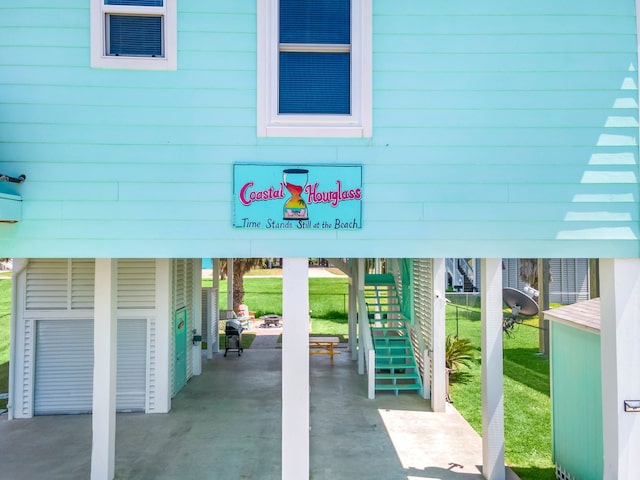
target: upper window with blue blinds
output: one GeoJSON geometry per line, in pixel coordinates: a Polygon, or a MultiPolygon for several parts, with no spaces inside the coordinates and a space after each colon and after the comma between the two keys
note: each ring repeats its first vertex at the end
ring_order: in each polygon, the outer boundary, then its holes
{"type": "Polygon", "coordinates": [[[279,114],[351,114],[351,0],[280,0],[279,11],[279,114]]]}
{"type": "Polygon", "coordinates": [[[107,36],[108,40],[107,47],[107,55],[113,55],[157,57],[163,57],[162,26],[162,17],[158,16],[149,16],[131,15],[133,16],[111,14],[107,16],[107,36]]]}
{"type": "MultiPolygon", "coordinates": [[[[105,18],[106,24],[106,56],[153,57],[164,57],[163,28],[163,14],[154,14],[150,8],[147,15],[137,11],[131,15],[121,12],[107,14],[105,18]]],[[[104,5],[140,7],[164,7],[164,0],[105,0],[104,5]]]]}

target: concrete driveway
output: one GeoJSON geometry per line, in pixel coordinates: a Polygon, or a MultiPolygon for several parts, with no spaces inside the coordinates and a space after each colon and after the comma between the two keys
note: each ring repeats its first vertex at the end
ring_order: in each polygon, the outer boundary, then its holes
{"type": "MultiPolygon", "coordinates": [[[[281,477],[281,350],[270,348],[245,350],[243,356],[215,354],[212,360],[203,360],[203,374],[191,379],[173,401],[170,414],[119,414],[117,418],[116,456],[116,479],[240,479],[275,480],[281,477]]],[[[325,355],[310,357],[311,415],[310,446],[311,478],[320,480],[349,480],[375,478],[389,480],[453,479],[462,480],[480,479],[481,439],[452,407],[447,413],[432,413],[428,402],[413,393],[398,395],[378,394],[376,400],[368,400],[365,377],[357,374],[356,365],[345,351],[336,357],[334,367],[325,355]]],[[[13,480],[68,480],[89,478],[91,446],[91,415],[49,416],[8,422],[4,414],[0,420],[0,477],[13,480]]]]}

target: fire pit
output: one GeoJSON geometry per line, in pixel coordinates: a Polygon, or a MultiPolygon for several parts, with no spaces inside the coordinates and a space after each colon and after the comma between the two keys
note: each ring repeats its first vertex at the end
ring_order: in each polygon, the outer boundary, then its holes
{"type": "Polygon", "coordinates": [[[264,323],[260,324],[260,328],[267,328],[273,326],[277,327],[281,326],[281,318],[279,315],[273,314],[268,314],[270,315],[266,315],[259,317],[262,322],[264,323]]]}

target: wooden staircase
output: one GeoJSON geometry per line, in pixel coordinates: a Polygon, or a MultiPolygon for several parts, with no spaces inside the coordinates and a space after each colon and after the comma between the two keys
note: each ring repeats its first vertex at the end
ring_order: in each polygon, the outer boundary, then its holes
{"type": "Polygon", "coordinates": [[[422,389],[420,374],[417,367],[409,334],[406,326],[408,319],[402,314],[400,301],[393,276],[385,274],[366,275],[364,294],[375,353],[375,391],[391,391],[398,395],[400,391],[416,391],[420,393],[422,389]]]}

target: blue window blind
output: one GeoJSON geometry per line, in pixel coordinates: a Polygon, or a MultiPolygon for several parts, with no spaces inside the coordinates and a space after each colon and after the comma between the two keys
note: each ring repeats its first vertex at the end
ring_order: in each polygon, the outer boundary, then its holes
{"type": "Polygon", "coordinates": [[[107,16],[108,26],[108,42],[107,55],[119,56],[163,57],[163,36],[162,32],[163,26],[163,18],[159,16],[125,15],[116,15],[112,14],[107,16]]]}
{"type": "Polygon", "coordinates": [[[281,52],[280,56],[279,101],[279,112],[293,114],[350,114],[350,55],[346,53],[289,53],[281,52]]]}
{"type": "Polygon", "coordinates": [[[164,5],[164,0],[105,0],[104,3],[106,5],[121,5],[138,6],[161,7],[164,5]]]}
{"type": "Polygon", "coordinates": [[[350,0],[280,0],[280,43],[350,44],[350,0]]]}
{"type": "Polygon", "coordinates": [[[280,0],[279,37],[280,44],[279,63],[279,114],[350,114],[351,66],[350,46],[351,29],[350,0],[280,0]],[[323,51],[322,45],[332,46],[339,45],[346,47],[344,51],[332,52],[323,51]],[[290,51],[285,47],[296,44],[296,51],[290,51]]]}

